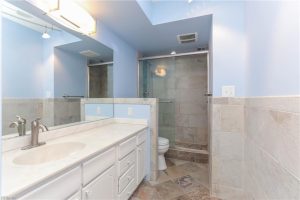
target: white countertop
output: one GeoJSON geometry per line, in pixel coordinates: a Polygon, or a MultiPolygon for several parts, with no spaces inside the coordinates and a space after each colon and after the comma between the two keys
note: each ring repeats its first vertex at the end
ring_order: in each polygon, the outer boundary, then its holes
{"type": "Polygon", "coordinates": [[[39,147],[28,150],[15,150],[6,152],[2,154],[2,193],[2,197],[12,197],[31,188],[39,185],[40,183],[53,176],[84,161],[97,154],[104,151],[110,147],[148,127],[145,125],[137,124],[133,124],[111,123],[113,124],[104,125],[100,127],[62,137],[48,141],[46,145],[69,142],[77,142],[84,143],[86,146],[81,150],[65,158],[58,160],[38,165],[30,165],[26,166],[22,165],[17,165],[12,162],[15,157],[23,153],[39,148],[39,147]]]}

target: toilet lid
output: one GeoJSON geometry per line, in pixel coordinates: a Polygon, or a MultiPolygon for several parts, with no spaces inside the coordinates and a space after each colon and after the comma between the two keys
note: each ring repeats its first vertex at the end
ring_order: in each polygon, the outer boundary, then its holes
{"type": "Polygon", "coordinates": [[[169,144],[169,140],[167,139],[162,137],[158,137],[158,141],[159,145],[165,145],[169,144]]]}

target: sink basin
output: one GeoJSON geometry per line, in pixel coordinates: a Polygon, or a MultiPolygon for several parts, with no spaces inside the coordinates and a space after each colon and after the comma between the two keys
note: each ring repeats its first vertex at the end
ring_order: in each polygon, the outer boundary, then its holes
{"type": "Polygon", "coordinates": [[[78,142],[69,142],[65,143],[62,143],[47,145],[39,147],[26,151],[20,155],[16,157],[13,161],[14,164],[21,165],[36,165],[46,163],[48,162],[57,160],[62,159],[75,153],[79,151],[85,147],[85,144],[78,142]]]}

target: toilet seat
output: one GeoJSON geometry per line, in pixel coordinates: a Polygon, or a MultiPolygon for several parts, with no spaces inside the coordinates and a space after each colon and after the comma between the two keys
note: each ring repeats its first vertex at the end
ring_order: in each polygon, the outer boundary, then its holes
{"type": "Polygon", "coordinates": [[[169,145],[169,140],[165,138],[161,137],[158,137],[158,142],[159,146],[165,146],[169,145]]]}

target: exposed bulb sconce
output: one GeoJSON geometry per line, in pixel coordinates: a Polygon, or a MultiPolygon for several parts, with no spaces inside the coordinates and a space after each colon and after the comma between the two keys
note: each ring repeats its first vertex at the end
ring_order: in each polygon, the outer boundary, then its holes
{"type": "Polygon", "coordinates": [[[42,35],[42,38],[47,39],[49,39],[51,37],[48,33],[47,31],[47,27],[45,27],[45,31],[42,35]]]}
{"type": "Polygon", "coordinates": [[[59,23],[75,31],[88,35],[95,33],[96,33],[96,20],[84,9],[75,2],[74,1],[66,0],[27,0],[28,2],[42,10],[50,17],[59,23]]]}
{"type": "Polygon", "coordinates": [[[167,73],[166,69],[162,66],[158,65],[155,70],[154,72],[155,74],[156,75],[160,77],[165,77],[167,73]]]}

